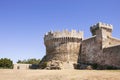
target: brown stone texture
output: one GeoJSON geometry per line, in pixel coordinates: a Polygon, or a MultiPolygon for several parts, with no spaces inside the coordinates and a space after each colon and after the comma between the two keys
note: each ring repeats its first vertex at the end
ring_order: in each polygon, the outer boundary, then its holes
{"type": "Polygon", "coordinates": [[[91,64],[96,64],[94,63],[101,65],[113,66],[119,68],[120,68],[120,40],[112,37],[111,35],[112,31],[112,26],[107,24],[105,24],[99,23],[91,27],[91,30],[93,37],[83,40],[81,44],[82,48],[81,46],[81,51],[79,57],[79,61],[80,63],[91,64]]]}
{"type": "Polygon", "coordinates": [[[57,40],[52,40],[47,43],[50,45],[46,45],[46,50],[47,54],[45,54],[53,57],[49,57],[53,59],[51,60],[55,60],[68,61],[72,61],[77,62],[78,54],[79,56],[80,44],[80,39],[77,40],[79,41],[74,41],[74,39],[73,37],[73,41],[67,41],[67,39],[65,39],[62,41],[60,41],[56,39],[57,40]]]}
{"type": "Polygon", "coordinates": [[[100,43],[97,44],[96,37],[96,36],[93,37],[82,41],[82,44],[81,53],[79,57],[79,62],[84,63],[95,63],[99,62],[99,61],[101,57],[100,55],[101,53],[100,48],[101,50],[100,43]]]}
{"type": "Polygon", "coordinates": [[[109,37],[104,41],[103,42],[103,47],[105,48],[113,46],[120,45],[120,40],[113,37],[109,37]]]}
{"type": "Polygon", "coordinates": [[[42,60],[40,64],[47,62],[48,64],[48,66],[53,65],[59,65],[59,66],[61,69],[66,68],[64,69],[70,68],[74,68],[74,64],[95,64],[113,66],[119,68],[120,68],[120,40],[113,37],[112,38],[112,34],[113,26],[108,24],[102,23],[98,23],[90,27],[90,30],[93,36],[87,39],[83,39],[83,32],[78,32],[74,30],[73,30],[70,32],[66,30],[65,30],[61,32],[57,31],[58,32],[52,32],[52,31],[47,33],[44,38],[44,43],[46,47],[46,54],[44,58],[42,60]]]}
{"type": "Polygon", "coordinates": [[[69,68],[74,68],[74,63],[77,63],[78,58],[80,51],[80,47],[82,39],[82,34],[83,36],[82,32],[77,32],[74,30],[71,31],[71,32],[64,30],[66,31],[58,32],[48,32],[48,33],[46,36],[45,34],[44,41],[46,48],[46,55],[42,61],[41,60],[41,64],[45,62],[47,62],[48,66],[51,65],[55,66],[56,63],[60,65],[64,65],[62,67],[60,66],[62,68],[67,68],[67,66],[72,66],[69,68]]]}
{"type": "Polygon", "coordinates": [[[115,66],[120,68],[120,45],[118,46],[114,46],[106,48],[103,49],[104,61],[104,65],[115,66]]]}

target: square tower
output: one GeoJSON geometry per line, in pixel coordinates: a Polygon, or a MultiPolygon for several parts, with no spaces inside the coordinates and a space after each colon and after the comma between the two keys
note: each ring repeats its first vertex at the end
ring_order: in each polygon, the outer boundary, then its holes
{"type": "Polygon", "coordinates": [[[111,24],[107,24],[99,22],[99,23],[96,24],[90,27],[90,30],[93,36],[96,36],[96,42],[102,47],[100,48],[104,48],[106,44],[107,46],[108,44],[108,38],[112,36],[112,34],[113,26],[111,24]]]}
{"type": "Polygon", "coordinates": [[[107,37],[111,37],[112,35],[113,26],[111,24],[107,24],[99,22],[99,23],[96,24],[90,27],[90,30],[93,36],[95,35],[103,39],[106,39],[107,37]]]}

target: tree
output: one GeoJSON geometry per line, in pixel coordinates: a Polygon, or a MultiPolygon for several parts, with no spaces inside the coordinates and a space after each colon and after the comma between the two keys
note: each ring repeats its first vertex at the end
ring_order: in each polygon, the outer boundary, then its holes
{"type": "Polygon", "coordinates": [[[0,61],[0,68],[5,68],[5,69],[9,68],[13,68],[13,61],[7,58],[1,58],[0,61]]]}
{"type": "Polygon", "coordinates": [[[29,59],[25,60],[27,59],[23,60],[18,60],[17,63],[28,64],[39,64],[40,63],[40,59],[30,58],[32,59],[29,59]]]}

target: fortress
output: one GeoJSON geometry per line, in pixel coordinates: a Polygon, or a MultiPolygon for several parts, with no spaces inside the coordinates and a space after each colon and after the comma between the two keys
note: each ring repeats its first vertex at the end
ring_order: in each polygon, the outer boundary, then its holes
{"type": "Polygon", "coordinates": [[[90,68],[100,68],[104,69],[109,68],[120,68],[120,40],[112,37],[112,34],[113,26],[108,24],[100,23],[100,22],[90,27],[90,30],[92,34],[92,37],[88,38],[89,39],[84,39],[83,36],[83,32],[79,31],[78,32],[74,30],[73,30],[70,32],[66,30],[65,30],[61,32],[57,31],[58,32],[53,32],[51,31],[45,34],[44,39],[44,43],[46,47],[46,54],[43,58],[40,64],[41,69],[46,62],[46,66],[44,68],[51,69],[72,69],[77,68],[81,69],[86,68],[90,66],[92,67],[90,68]]]}

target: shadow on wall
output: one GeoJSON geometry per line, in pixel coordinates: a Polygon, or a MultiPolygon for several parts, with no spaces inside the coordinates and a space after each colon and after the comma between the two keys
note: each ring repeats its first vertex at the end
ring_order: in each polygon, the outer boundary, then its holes
{"type": "Polygon", "coordinates": [[[37,64],[31,64],[29,67],[29,69],[38,69],[39,67],[39,65],[37,64]]]}
{"type": "Polygon", "coordinates": [[[96,63],[92,64],[86,63],[81,63],[76,65],[76,69],[84,69],[93,70],[91,69],[100,70],[106,70],[104,69],[109,70],[119,70],[120,68],[119,66],[119,68],[114,66],[108,65],[101,65],[96,63]]]}

